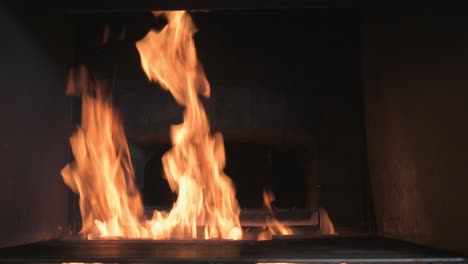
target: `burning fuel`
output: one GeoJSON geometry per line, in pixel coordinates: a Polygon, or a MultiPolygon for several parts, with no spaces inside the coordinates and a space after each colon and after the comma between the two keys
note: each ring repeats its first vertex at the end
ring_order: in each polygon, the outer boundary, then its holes
{"type": "Polygon", "coordinates": [[[168,23],[161,31],[151,31],[136,44],[141,56],[142,67],[150,80],[158,83],[170,92],[178,103],[185,107],[183,124],[174,125],[171,129],[172,149],[162,157],[166,178],[173,192],[177,194],[177,199],[169,212],[154,211],[152,219],[144,218],[144,209],[139,193],[134,184],[134,174],[128,147],[121,120],[112,106],[110,98],[101,84],[91,82],[86,71],[82,68],[72,77],[66,94],[82,93],[82,124],[70,139],[75,160],[62,170],[63,179],[72,190],[80,195],[80,208],[83,220],[83,226],[81,233],[89,238],[111,237],[166,239],[176,238],[233,239],[242,239],[242,232],[239,219],[240,208],[235,197],[235,190],[231,180],[223,171],[225,160],[223,138],[221,134],[212,134],[206,114],[198,94],[206,97],[210,96],[210,87],[200,63],[198,61],[192,36],[196,30],[189,15],[183,11],[174,12],[154,12],[156,16],[166,16],[168,23]]]}
{"type": "Polygon", "coordinates": [[[274,215],[271,205],[276,199],[272,191],[270,190],[264,190],[263,195],[264,204],[268,210],[269,216],[266,220],[267,231],[261,232],[258,236],[258,240],[270,240],[273,235],[292,235],[293,231],[288,227],[283,224],[279,221],[278,221],[274,215]]]}
{"type": "Polygon", "coordinates": [[[239,218],[240,209],[235,196],[235,191],[232,181],[223,171],[225,163],[225,156],[223,138],[220,133],[212,134],[204,108],[199,98],[198,94],[209,97],[210,93],[210,87],[202,67],[197,58],[193,37],[196,29],[188,13],[181,11],[174,12],[155,12],[155,16],[162,15],[167,17],[168,23],[160,32],[150,31],[137,45],[141,58],[142,67],[150,80],[159,83],[163,88],[168,90],[179,104],[185,107],[183,124],[171,126],[171,137],[173,148],[164,155],[162,159],[166,178],[173,192],[178,193],[178,198],[169,214],[163,217],[156,213],[153,219],[158,229],[160,221],[168,223],[159,232],[166,232],[167,228],[197,237],[197,223],[203,224],[203,238],[242,239],[242,233],[239,218]]]}
{"type": "MultiPolygon", "coordinates": [[[[66,95],[82,95],[82,119],[81,124],[70,138],[70,142],[75,160],[64,167],[61,172],[65,183],[80,197],[80,208],[83,224],[81,234],[89,239],[106,238],[185,239],[242,239],[243,235],[239,218],[240,208],[236,199],[234,186],[230,178],[224,173],[225,159],[223,136],[219,133],[212,133],[207,116],[199,96],[210,97],[210,85],[198,60],[193,38],[196,29],[188,13],[184,11],[172,11],[170,12],[154,12],[154,16],[166,16],[168,23],[161,31],[152,30],[141,40],[136,43],[141,59],[141,65],[149,80],[159,84],[164,89],[170,92],[178,104],[185,108],[182,123],[172,126],[170,131],[172,147],[162,158],[165,176],[172,191],[178,195],[170,211],[154,211],[151,218],[145,217],[144,208],[139,191],[135,185],[135,177],[128,146],[121,119],[117,111],[113,108],[111,95],[99,81],[92,81],[85,67],[79,68],[71,73],[66,95]]],[[[271,238],[271,235],[289,235],[293,234],[291,229],[277,221],[273,214],[271,204],[275,199],[272,192],[266,191],[264,195],[265,205],[270,213],[270,218],[266,219],[268,230],[259,240],[271,238]]],[[[335,232],[332,225],[330,232],[335,232]]]]}

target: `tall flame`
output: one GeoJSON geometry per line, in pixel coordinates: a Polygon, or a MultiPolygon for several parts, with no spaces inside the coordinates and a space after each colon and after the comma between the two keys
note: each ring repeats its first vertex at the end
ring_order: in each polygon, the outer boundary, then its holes
{"type": "MultiPolygon", "coordinates": [[[[198,94],[209,97],[210,93],[210,87],[201,65],[198,61],[193,38],[196,29],[189,15],[184,11],[174,11],[170,12],[154,12],[155,16],[164,15],[169,23],[160,31],[151,31],[141,40],[136,45],[140,54],[142,67],[150,80],[157,82],[165,89],[169,90],[177,102],[185,108],[183,123],[171,127],[171,137],[173,148],[163,156],[163,164],[166,177],[171,189],[178,194],[178,198],[169,214],[165,219],[171,229],[176,225],[180,231],[193,237],[197,237],[197,223],[202,223],[204,227],[204,238],[213,238],[241,239],[242,235],[239,218],[240,210],[235,195],[235,191],[232,181],[223,171],[225,160],[224,145],[222,135],[218,133],[213,136],[210,131],[208,119],[198,94]]],[[[168,226],[164,226],[161,231],[167,230],[168,226]]]]}
{"type": "MultiPolygon", "coordinates": [[[[67,95],[82,95],[82,118],[81,125],[70,139],[75,160],[62,169],[62,175],[65,182],[72,190],[80,195],[80,207],[83,223],[81,233],[90,239],[104,237],[165,239],[177,238],[232,239],[242,239],[242,231],[239,219],[240,210],[232,181],[223,171],[225,164],[225,158],[223,138],[220,133],[211,134],[207,116],[198,94],[209,98],[210,87],[196,53],[193,37],[196,29],[189,15],[185,11],[154,12],[155,16],[164,15],[169,23],[160,31],[151,31],[141,40],[135,43],[140,54],[142,67],[150,80],[158,83],[172,94],[177,103],[185,107],[183,123],[171,127],[171,140],[174,147],[162,157],[165,175],[170,187],[178,196],[170,212],[154,211],[151,219],[145,218],[143,203],[134,182],[134,172],[124,131],[119,115],[113,108],[110,94],[98,81],[92,82],[86,69],[83,66],[70,74],[67,95]]],[[[270,213],[267,223],[268,231],[260,234],[258,240],[271,239],[271,235],[292,235],[292,230],[281,223],[274,217],[271,205],[275,198],[271,191],[264,191],[264,202],[270,213]]],[[[320,224],[321,234],[335,234],[335,229],[325,210],[320,209],[321,214],[314,214],[311,218],[311,222],[320,224]]]]}
{"type": "Polygon", "coordinates": [[[126,138],[118,115],[112,107],[111,101],[101,84],[97,82],[93,84],[87,78],[88,74],[85,68],[81,66],[76,73],[70,75],[67,93],[72,94],[82,93],[82,116],[81,125],[70,140],[75,161],[62,168],[62,175],[65,182],[73,191],[80,194],[80,208],[83,221],[82,233],[89,237],[110,236],[141,237],[143,231],[139,221],[143,215],[143,208],[139,193],[134,184],[134,176],[126,138]]]}
{"type": "Polygon", "coordinates": [[[223,171],[225,160],[223,139],[221,134],[212,135],[206,114],[198,94],[209,97],[210,87],[202,68],[197,59],[195,46],[192,38],[195,28],[189,15],[184,11],[156,13],[154,15],[165,15],[169,22],[160,32],[150,31],[147,36],[136,44],[141,56],[142,66],[150,80],[160,83],[163,88],[169,90],[179,104],[185,107],[184,122],[171,128],[172,149],[163,156],[163,164],[166,178],[171,188],[178,196],[170,212],[154,211],[153,216],[150,220],[145,219],[143,205],[139,193],[134,184],[134,173],[122,124],[116,112],[112,107],[110,97],[99,83],[89,86],[88,72],[83,67],[70,76],[67,94],[72,95],[82,93],[82,124],[70,139],[75,161],[67,165],[62,171],[63,180],[72,190],[80,195],[80,206],[83,222],[82,233],[89,238],[111,237],[165,239],[176,238],[201,238],[242,239],[242,232],[239,219],[240,210],[235,195],[235,190],[231,180],[223,171]]]}

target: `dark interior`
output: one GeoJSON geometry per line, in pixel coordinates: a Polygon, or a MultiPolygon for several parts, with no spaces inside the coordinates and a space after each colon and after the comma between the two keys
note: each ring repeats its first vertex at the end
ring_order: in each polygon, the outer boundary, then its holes
{"type": "Polygon", "coordinates": [[[282,5],[276,0],[265,6],[260,3],[229,3],[221,7],[206,0],[196,7],[178,0],[171,4],[147,4],[137,1],[133,9],[119,2],[112,8],[108,4],[54,5],[36,12],[11,4],[0,4],[0,26],[2,34],[0,71],[2,119],[1,155],[3,173],[0,188],[0,248],[71,236],[79,230],[79,213],[76,196],[63,183],[59,170],[72,158],[68,140],[80,119],[80,98],[65,96],[67,73],[72,68],[85,63],[95,77],[105,82],[112,91],[115,105],[122,115],[140,190],[147,208],[168,209],[175,198],[163,177],[160,157],[170,148],[169,127],[182,121],[182,110],[168,92],[149,82],[141,69],[139,56],[134,44],[151,29],[161,29],[166,21],[154,18],[149,9],[176,9],[181,5],[193,10],[191,15],[199,30],[195,36],[197,51],[211,85],[211,97],[203,100],[213,130],[222,132],[225,140],[227,163],[225,171],[234,181],[240,206],[245,211],[264,210],[262,193],[265,188],[272,189],[277,198],[274,208],[291,214],[326,209],[340,236],[362,236],[391,238],[449,251],[468,253],[468,205],[466,199],[468,152],[468,79],[465,73],[468,62],[468,22],[464,17],[432,8],[417,10],[355,3],[355,5],[317,6],[297,1],[282,5]]]}

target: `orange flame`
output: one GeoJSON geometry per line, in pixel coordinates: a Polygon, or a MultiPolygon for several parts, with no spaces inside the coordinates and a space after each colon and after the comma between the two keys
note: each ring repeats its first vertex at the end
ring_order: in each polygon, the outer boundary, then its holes
{"type": "Polygon", "coordinates": [[[143,231],[139,223],[143,215],[143,209],[139,193],[134,184],[134,175],[126,139],[119,117],[112,107],[111,102],[101,85],[97,83],[92,86],[88,86],[87,71],[82,66],[77,73],[70,76],[78,77],[79,83],[70,81],[68,86],[67,93],[75,93],[82,92],[82,118],[81,125],[70,140],[75,161],[62,168],[62,175],[65,182],[73,191],[80,194],[80,208],[83,221],[82,233],[89,237],[112,236],[141,237],[143,231]]]}
{"type": "MultiPolygon", "coordinates": [[[[209,97],[210,87],[202,67],[197,58],[193,37],[196,30],[189,15],[185,11],[155,12],[155,16],[162,15],[167,16],[168,24],[160,31],[151,31],[141,40],[135,43],[140,54],[142,67],[150,80],[158,83],[172,94],[177,102],[185,108],[183,123],[171,127],[171,137],[173,148],[164,155],[162,159],[166,178],[170,187],[179,196],[169,212],[154,211],[152,219],[145,219],[144,207],[134,181],[134,172],[126,139],[121,120],[117,112],[113,109],[111,97],[99,82],[91,82],[86,68],[81,67],[70,74],[67,95],[82,95],[82,120],[81,125],[70,139],[75,161],[62,168],[62,175],[65,182],[74,192],[80,194],[80,207],[83,223],[81,233],[90,239],[103,237],[169,239],[173,238],[242,239],[242,231],[239,219],[240,210],[232,181],[223,171],[225,164],[225,158],[223,138],[221,133],[211,134],[208,119],[198,94],[209,97]]],[[[263,193],[264,202],[270,213],[267,223],[268,231],[261,234],[258,239],[271,239],[272,235],[292,235],[293,231],[274,218],[271,204],[275,198],[271,190],[263,193]]],[[[323,233],[334,234],[335,230],[327,213],[312,216],[311,221],[324,223],[323,233]]]]}
{"type": "Polygon", "coordinates": [[[184,11],[173,11],[171,12],[154,12],[155,16],[162,15],[167,16],[168,24],[159,32],[152,30],[141,40],[136,45],[140,53],[142,67],[150,80],[157,82],[165,89],[169,90],[179,104],[185,107],[183,124],[176,125],[171,128],[171,137],[173,148],[163,156],[163,164],[166,177],[172,190],[178,194],[178,198],[169,214],[163,218],[159,213],[154,215],[153,231],[164,233],[169,229],[176,228],[184,235],[190,234],[193,238],[197,237],[197,225],[202,224],[204,228],[204,238],[217,238],[240,239],[242,235],[239,218],[240,210],[235,195],[235,190],[232,182],[228,176],[224,174],[225,156],[223,139],[221,134],[211,135],[208,119],[197,93],[209,98],[210,88],[201,65],[198,61],[193,38],[196,29],[189,15],[184,11]],[[162,227],[160,219],[164,219],[162,227]]]}
{"type": "Polygon", "coordinates": [[[270,240],[272,235],[291,235],[294,233],[291,229],[280,222],[274,217],[272,208],[271,207],[272,202],[274,202],[275,198],[274,193],[270,190],[264,190],[263,195],[263,197],[264,203],[268,210],[271,216],[267,218],[266,221],[268,232],[264,232],[260,233],[257,239],[260,240],[270,240]]]}
{"type": "Polygon", "coordinates": [[[186,107],[183,123],[172,127],[171,134],[173,148],[162,157],[166,177],[171,189],[179,195],[170,212],[154,211],[152,219],[146,220],[144,216],[144,209],[139,193],[134,184],[134,173],[122,124],[117,113],[112,107],[110,97],[99,83],[89,86],[88,72],[82,67],[70,75],[67,95],[82,94],[82,124],[70,139],[75,161],[67,165],[62,171],[63,180],[72,190],[80,195],[80,206],[83,222],[81,233],[90,238],[108,237],[165,239],[176,238],[201,238],[242,239],[242,232],[239,219],[240,210],[235,195],[235,189],[229,177],[224,174],[225,156],[222,134],[211,134],[207,117],[202,104],[198,97],[198,93],[208,97],[210,92],[209,84],[198,61],[192,36],[195,32],[195,28],[188,14],[184,11],[156,13],[167,16],[169,24],[160,32],[150,31],[146,37],[136,44],[140,53],[143,69],[151,80],[158,82],[173,95],[177,102],[186,107]]]}
{"type": "Polygon", "coordinates": [[[334,225],[329,216],[326,210],[322,208],[319,208],[319,211],[312,214],[311,219],[310,219],[313,224],[319,224],[320,226],[320,234],[325,235],[336,235],[338,234],[335,229],[334,225]]]}

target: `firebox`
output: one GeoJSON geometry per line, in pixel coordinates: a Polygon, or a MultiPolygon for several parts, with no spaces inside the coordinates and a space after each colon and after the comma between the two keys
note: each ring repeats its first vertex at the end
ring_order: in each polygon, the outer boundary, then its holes
{"type": "Polygon", "coordinates": [[[468,23],[460,16],[428,7],[414,11],[409,7],[389,6],[376,2],[270,1],[135,1],[45,3],[36,9],[13,1],[0,5],[0,19],[3,36],[0,80],[3,87],[3,172],[1,192],[0,263],[190,263],[270,263],[417,262],[466,263],[468,236],[464,223],[468,220],[465,190],[468,153],[466,115],[468,108],[467,78],[463,71],[467,64],[466,43],[468,23]]]}

